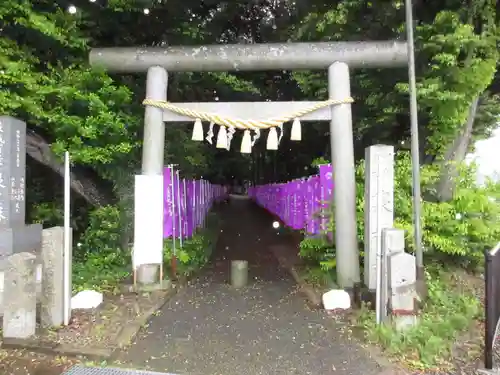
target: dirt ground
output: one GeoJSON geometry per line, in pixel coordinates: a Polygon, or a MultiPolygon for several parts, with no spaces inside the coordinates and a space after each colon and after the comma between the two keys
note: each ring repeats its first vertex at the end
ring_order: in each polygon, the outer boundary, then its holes
{"type": "Polygon", "coordinates": [[[0,373],[3,375],[60,375],[68,368],[80,361],[75,358],[61,357],[42,354],[31,352],[24,350],[10,350],[0,349],[0,373]]]}
{"type": "Polygon", "coordinates": [[[6,348],[0,349],[0,375],[59,375],[72,365],[85,360],[85,355],[92,355],[92,353],[111,353],[115,348],[127,345],[130,342],[120,342],[128,334],[123,334],[125,329],[129,328],[151,311],[167,296],[168,291],[157,291],[145,293],[130,293],[118,295],[106,295],[103,304],[96,309],[90,310],[73,310],[72,318],[69,326],[58,329],[44,330],[40,329],[36,337],[24,343],[28,349],[6,348]],[[53,352],[58,350],[59,354],[53,352]]]}
{"type": "Polygon", "coordinates": [[[86,347],[106,349],[111,348],[117,345],[117,340],[124,327],[126,327],[151,309],[165,296],[165,292],[154,292],[138,294],[133,293],[111,296],[107,296],[103,305],[94,310],[86,310],[74,311],[70,326],[54,331],[46,333],[47,338],[55,341],[62,345],[75,348],[82,348],[86,347]]]}

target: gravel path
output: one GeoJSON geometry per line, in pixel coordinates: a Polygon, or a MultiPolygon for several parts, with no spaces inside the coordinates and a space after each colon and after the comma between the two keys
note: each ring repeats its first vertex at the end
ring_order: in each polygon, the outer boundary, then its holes
{"type": "Polygon", "coordinates": [[[337,374],[369,375],[378,373],[381,369],[357,344],[342,336],[342,328],[320,311],[311,311],[297,292],[294,282],[279,266],[268,250],[270,245],[285,242],[272,227],[270,217],[247,201],[233,200],[222,212],[223,228],[213,261],[203,274],[175,296],[150,323],[120,360],[134,367],[181,374],[230,375],[312,374],[316,375],[337,374]],[[250,265],[249,286],[241,291],[233,290],[227,283],[230,259],[247,259],[250,265]]]}

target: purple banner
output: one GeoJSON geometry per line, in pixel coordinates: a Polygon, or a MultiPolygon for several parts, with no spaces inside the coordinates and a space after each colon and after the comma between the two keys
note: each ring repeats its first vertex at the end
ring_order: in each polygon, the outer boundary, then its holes
{"type": "Polygon", "coordinates": [[[325,231],[327,230],[328,220],[325,216],[329,203],[333,198],[332,196],[333,192],[333,172],[331,164],[319,165],[320,188],[321,200],[321,210],[324,214],[322,219],[320,221],[322,230],[325,231]]]}
{"type": "Polygon", "coordinates": [[[213,185],[203,180],[192,180],[180,179],[179,173],[170,167],[165,167],[164,172],[164,238],[172,237],[179,238],[190,238],[204,222],[205,218],[209,211],[214,201],[226,198],[228,191],[227,186],[213,185]]]}
{"type": "Polygon", "coordinates": [[[249,195],[258,204],[273,214],[277,216],[288,226],[296,230],[304,230],[310,234],[316,234],[323,233],[326,228],[326,221],[322,211],[326,209],[328,200],[331,200],[333,189],[332,169],[330,165],[322,165],[319,169],[319,174],[311,177],[294,180],[286,183],[276,184],[261,185],[249,188],[249,195]]]}
{"type": "Polygon", "coordinates": [[[168,237],[172,236],[173,232],[173,201],[171,172],[171,168],[164,168],[164,220],[163,222],[164,226],[164,237],[168,237]]]}

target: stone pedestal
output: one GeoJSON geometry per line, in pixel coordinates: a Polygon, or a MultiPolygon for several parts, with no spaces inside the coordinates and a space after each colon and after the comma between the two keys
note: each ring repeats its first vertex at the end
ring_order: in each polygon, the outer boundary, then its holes
{"type": "Polygon", "coordinates": [[[500,375],[500,370],[499,368],[489,369],[484,369],[482,368],[477,370],[477,374],[484,375],[500,375]]]}
{"type": "Polygon", "coordinates": [[[140,284],[143,285],[153,285],[157,282],[158,276],[158,270],[159,266],[156,264],[144,264],[137,268],[137,278],[140,284]]]}
{"type": "Polygon", "coordinates": [[[36,324],[36,256],[27,252],[10,255],[7,259],[7,266],[5,270],[5,279],[4,302],[5,300],[3,323],[3,338],[9,338],[24,339],[29,338],[35,334],[36,324]]]}
{"type": "MultiPolygon", "coordinates": [[[[7,266],[7,260],[9,255],[17,253],[31,253],[37,257],[37,263],[41,263],[38,258],[41,246],[42,236],[42,224],[33,224],[31,225],[21,226],[14,228],[6,228],[0,229],[0,315],[3,315],[4,303],[5,300],[4,295],[4,271],[7,266]]],[[[40,266],[39,269],[36,273],[37,285],[37,298],[39,298],[41,294],[41,277],[40,266]]]]}
{"type": "Polygon", "coordinates": [[[389,296],[389,279],[388,270],[389,266],[388,264],[390,257],[394,256],[395,254],[404,253],[405,247],[405,234],[404,230],[392,228],[388,229],[383,229],[381,235],[382,235],[381,250],[380,258],[378,264],[380,267],[380,282],[376,289],[376,297],[377,297],[375,305],[377,312],[377,317],[379,322],[382,322],[386,320],[388,313],[388,308],[390,299],[389,296]]]}
{"type": "MultiPolygon", "coordinates": [[[[41,324],[45,327],[57,327],[62,325],[64,320],[65,299],[64,282],[64,227],[51,227],[53,228],[44,229],[42,233],[43,238],[41,255],[42,267],[42,291],[40,300],[41,308],[41,324]]],[[[69,301],[71,297],[71,283],[70,281],[69,295],[65,297],[69,301]]]]}
{"type": "Polygon", "coordinates": [[[416,323],[416,310],[415,299],[417,298],[416,287],[416,261],[413,255],[404,252],[393,254],[389,257],[388,267],[390,304],[391,312],[397,328],[401,330],[416,323]]]}
{"type": "Polygon", "coordinates": [[[42,241],[42,224],[35,224],[25,225],[10,228],[6,228],[0,229],[0,256],[7,256],[14,253],[29,252],[29,253],[38,254],[40,250],[42,241]]]}
{"type": "Polygon", "coordinates": [[[246,286],[248,282],[248,262],[243,260],[235,260],[231,262],[231,285],[235,288],[242,288],[246,286]]]}

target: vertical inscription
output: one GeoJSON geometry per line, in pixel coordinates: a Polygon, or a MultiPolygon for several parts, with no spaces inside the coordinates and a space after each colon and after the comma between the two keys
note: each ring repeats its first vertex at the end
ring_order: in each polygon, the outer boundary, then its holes
{"type": "Polygon", "coordinates": [[[10,193],[11,203],[11,225],[25,225],[25,166],[25,149],[26,127],[24,123],[16,121],[16,125],[13,129],[12,136],[12,142],[11,153],[12,157],[11,168],[11,189],[10,193]]]}
{"type": "Polygon", "coordinates": [[[5,228],[9,227],[9,223],[7,219],[9,214],[8,210],[9,206],[8,197],[8,192],[6,177],[8,180],[8,176],[6,172],[5,163],[6,134],[4,121],[0,118],[0,228],[5,228]]]}
{"type": "Polygon", "coordinates": [[[20,225],[25,225],[25,169],[26,157],[25,153],[26,125],[21,121],[8,117],[0,117],[0,228],[9,228],[20,225]]]}
{"type": "Polygon", "coordinates": [[[376,282],[377,268],[376,266],[377,258],[381,253],[381,234],[383,229],[388,229],[393,227],[394,175],[394,146],[376,145],[366,148],[365,153],[365,275],[365,283],[371,291],[376,289],[376,282]]]}

